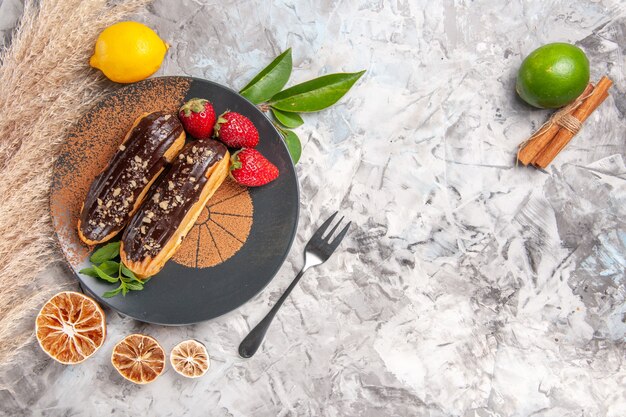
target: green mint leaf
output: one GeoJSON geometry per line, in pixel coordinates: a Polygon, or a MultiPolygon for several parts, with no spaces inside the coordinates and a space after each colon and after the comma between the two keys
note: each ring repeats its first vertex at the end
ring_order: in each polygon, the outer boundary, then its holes
{"type": "Polygon", "coordinates": [[[284,135],[284,139],[290,154],[293,161],[294,165],[299,161],[301,155],[302,149],[300,140],[296,133],[290,130],[283,130],[284,135]]]}
{"type": "Polygon", "coordinates": [[[88,267],[80,270],[79,273],[96,278],[100,278],[99,277],[96,271],[92,267],[88,267]]]}
{"type": "Polygon", "coordinates": [[[288,128],[296,128],[302,125],[304,122],[300,115],[296,113],[283,112],[283,111],[273,108],[270,109],[275,119],[282,125],[288,128]]]}
{"type": "Polygon", "coordinates": [[[117,276],[119,273],[119,263],[115,261],[106,261],[97,266],[99,269],[105,273],[111,276],[117,276]]]}
{"type": "Polygon", "coordinates": [[[116,288],[116,289],[108,291],[102,294],[103,297],[105,298],[109,298],[113,297],[119,293],[122,289],[122,287],[120,286],[116,288]]]}
{"type": "Polygon", "coordinates": [[[123,273],[125,276],[130,278],[136,281],[138,281],[140,282],[133,272],[129,269],[123,264],[121,266],[122,275],[123,273]]]}
{"type": "Polygon", "coordinates": [[[100,264],[105,261],[111,260],[119,256],[120,247],[120,243],[118,240],[117,242],[113,242],[101,247],[94,252],[91,257],[90,261],[95,264],[100,264]]]}
{"type": "Polygon", "coordinates": [[[305,82],[289,88],[275,95],[270,99],[269,104],[276,109],[289,112],[312,112],[319,111],[328,107],[337,102],[340,98],[344,96],[356,81],[363,75],[365,71],[354,73],[339,73],[327,75],[305,82]]]}
{"type": "Polygon", "coordinates": [[[126,283],[126,287],[130,290],[133,290],[138,291],[143,290],[143,284],[136,282],[128,282],[130,283],[126,283]]]}
{"type": "Polygon", "coordinates": [[[108,282],[114,283],[118,282],[119,278],[117,277],[113,277],[103,271],[98,267],[94,265],[93,268],[97,274],[99,278],[104,280],[108,282]]]}
{"type": "Polygon", "coordinates": [[[126,283],[122,282],[121,286],[120,284],[122,295],[125,296],[128,292],[129,291],[126,283]]]}
{"type": "Polygon", "coordinates": [[[264,69],[247,84],[239,93],[256,105],[267,100],[281,90],[287,82],[290,76],[292,69],[292,60],[291,49],[288,49],[276,58],[264,69]]]}

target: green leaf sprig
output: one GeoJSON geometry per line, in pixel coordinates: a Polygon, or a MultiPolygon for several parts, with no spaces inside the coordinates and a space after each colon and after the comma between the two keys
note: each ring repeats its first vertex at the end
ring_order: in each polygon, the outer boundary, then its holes
{"type": "Polygon", "coordinates": [[[316,112],[329,107],[341,99],[365,72],[328,74],[282,90],[288,81],[292,71],[292,60],[291,49],[287,49],[275,59],[246,85],[239,93],[245,97],[260,108],[264,112],[271,112],[274,124],[285,140],[294,164],[300,159],[302,148],[299,137],[292,129],[299,127],[304,123],[300,113],[316,112]]]}
{"type": "Polygon", "coordinates": [[[106,298],[112,297],[120,293],[124,296],[130,291],[138,291],[143,290],[146,279],[142,280],[138,279],[133,272],[126,267],[122,262],[114,259],[119,258],[120,252],[120,241],[110,243],[99,248],[90,256],[90,261],[93,265],[78,271],[82,274],[101,279],[110,283],[119,283],[118,287],[112,290],[105,292],[102,296],[106,298]]]}

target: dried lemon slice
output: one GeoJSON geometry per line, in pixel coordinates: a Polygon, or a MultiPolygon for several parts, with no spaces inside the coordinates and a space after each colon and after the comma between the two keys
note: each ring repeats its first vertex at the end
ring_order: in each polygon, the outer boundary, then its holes
{"type": "Polygon", "coordinates": [[[48,301],[44,305],[36,318],[36,336],[41,348],[50,356],[62,364],[76,364],[82,362],[94,354],[102,345],[106,336],[106,321],[104,312],[94,300],[78,292],[65,291],[55,295],[48,301]]]}
{"type": "Polygon", "coordinates": [[[208,370],[210,365],[208,352],[203,344],[195,340],[187,340],[180,343],[172,349],[170,356],[170,361],[172,366],[177,373],[190,378],[195,378],[203,376],[208,370]]]}
{"type": "Polygon", "coordinates": [[[163,373],[165,366],[165,352],[156,340],[150,336],[139,334],[131,334],[118,343],[114,348],[111,359],[112,364],[125,379],[138,384],[146,384],[154,381],[157,377],[163,373]]]}

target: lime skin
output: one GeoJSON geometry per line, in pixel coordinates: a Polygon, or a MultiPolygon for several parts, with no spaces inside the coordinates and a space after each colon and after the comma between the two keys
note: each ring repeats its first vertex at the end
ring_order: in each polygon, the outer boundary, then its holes
{"type": "Polygon", "coordinates": [[[584,52],[576,46],[566,43],[553,43],[542,46],[530,53],[523,62],[519,70],[516,85],[516,90],[520,97],[530,105],[540,108],[560,108],[572,102],[581,94],[588,84],[590,75],[589,62],[584,52]]]}

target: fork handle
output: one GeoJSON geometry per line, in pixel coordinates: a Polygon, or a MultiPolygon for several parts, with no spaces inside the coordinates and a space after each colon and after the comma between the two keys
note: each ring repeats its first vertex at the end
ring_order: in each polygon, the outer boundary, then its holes
{"type": "Polygon", "coordinates": [[[276,314],[284,302],[298,282],[306,270],[306,267],[299,272],[285,291],[276,303],[263,319],[250,332],[244,339],[239,346],[238,350],[239,354],[242,358],[249,358],[253,356],[260,346],[269,327],[276,314]]]}

